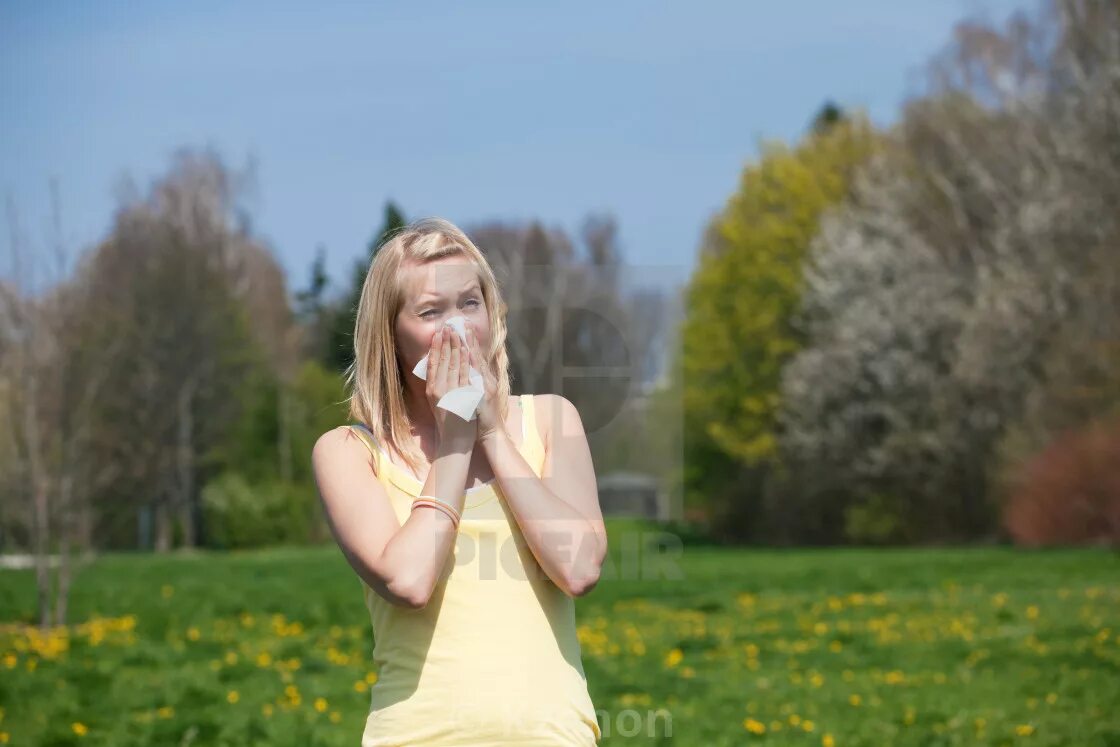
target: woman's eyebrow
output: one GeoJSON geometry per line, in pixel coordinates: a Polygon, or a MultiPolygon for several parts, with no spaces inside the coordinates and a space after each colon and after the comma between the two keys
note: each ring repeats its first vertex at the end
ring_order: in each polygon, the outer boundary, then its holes
{"type": "MultiPolygon", "coordinates": [[[[445,297],[443,294],[427,291],[420,298],[417,303],[422,303],[428,300],[441,299],[445,297]]],[[[476,282],[466,289],[461,291],[459,295],[465,295],[476,290],[480,291],[482,289],[476,282]]]]}

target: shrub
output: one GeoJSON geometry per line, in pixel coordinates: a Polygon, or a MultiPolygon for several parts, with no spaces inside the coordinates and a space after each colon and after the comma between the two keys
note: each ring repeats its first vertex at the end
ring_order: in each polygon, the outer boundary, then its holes
{"type": "Polygon", "coordinates": [[[253,484],[238,472],[226,472],[206,485],[202,491],[202,498],[207,544],[224,549],[256,547],[280,544],[302,544],[321,540],[323,535],[322,521],[313,487],[302,484],[275,480],[253,484]]]}
{"type": "Polygon", "coordinates": [[[1004,507],[1004,525],[1017,543],[1028,545],[1074,544],[1103,544],[1120,545],[1120,420],[1092,423],[1081,430],[1065,432],[1039,453],[1023,464],[1014,478],[1013,486],[1004,507]]]}

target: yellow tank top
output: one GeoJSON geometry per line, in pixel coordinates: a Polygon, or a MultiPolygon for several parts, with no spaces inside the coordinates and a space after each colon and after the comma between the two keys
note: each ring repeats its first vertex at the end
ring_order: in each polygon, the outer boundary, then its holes
{"type": "MultiPolygon", "coordinates": [[[[456,540],[428,604],[418,611],[392,604],[361,582],[374,636],[373,659],[377,674],[361,742],[362,747],[422,747],[484,745],[584,746],[597,744],[602,736],[587,686],[575,621],[574,602],[541,571],[495,479],[468,490],[456,540]]],[[[398,518],[403,524],[423,486],[415,476],[393,462],[364,426],[353,428],[374,455],[378,476],[387,491],[398,518]]],[[[542,474],[545,452],[537,427],[533,396],[521,395],[522,442],[519,450],[538,477],[542,474]]]]}

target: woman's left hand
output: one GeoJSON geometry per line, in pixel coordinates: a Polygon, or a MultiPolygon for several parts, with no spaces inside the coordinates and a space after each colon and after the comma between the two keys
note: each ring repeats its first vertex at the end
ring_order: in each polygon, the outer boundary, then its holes
{"type": "Polygon", "coordinates": [[[505,424],[498,411],[497,404],[497,383],[490,370],[489,366],[483,359],[476,336],[469,321],[466,326],[469,355],[469,364],[481,373],[483,379],[484,396],[479,405],[476,417],[478,421],[478,433],[477,440],[481,442],[489,439],[505,431],[505,424]]]}

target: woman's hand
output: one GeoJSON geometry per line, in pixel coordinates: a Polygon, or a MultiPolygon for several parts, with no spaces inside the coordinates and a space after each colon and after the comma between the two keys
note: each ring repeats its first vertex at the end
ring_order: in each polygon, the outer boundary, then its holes
{"type": "Polygon", "coordinates": [[[436,405],[447,392],[469,384],[469,358],[467,346],[462,344],[458,334],[450,327],[445,325],[433,335],[429,354],[425,393],[434,415],[441,444],[447,444],[467,450],[472,449],[478,436],[479,427],[478,418],[467,422],[457,415],[436,405]]]}
{"type": "Polygon", "coordinates": [[[505,431],[505,425],[497,407],[497,383],[491,373],[489,365],[484,360],[476,337],[470,322],[466,323],[467,345],[469,352],[469,364],[481,373],[483,380],[484,395],[480,403],[475,419],[478,423],[477,440],[483,441],[505,431]]]}

